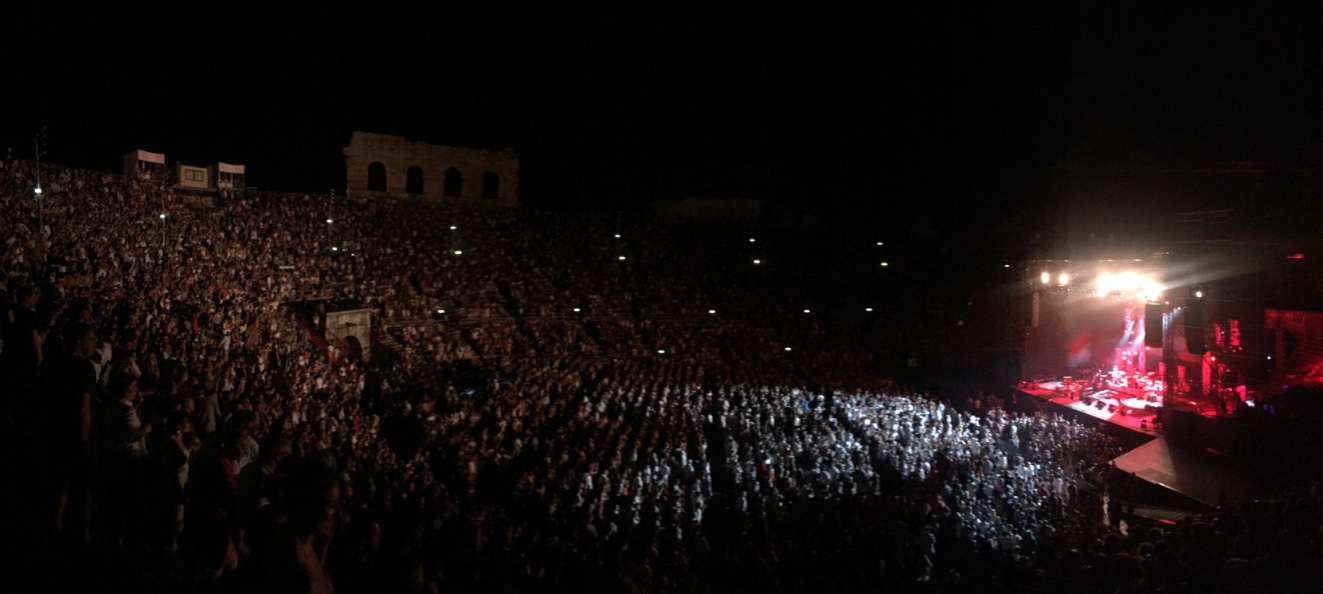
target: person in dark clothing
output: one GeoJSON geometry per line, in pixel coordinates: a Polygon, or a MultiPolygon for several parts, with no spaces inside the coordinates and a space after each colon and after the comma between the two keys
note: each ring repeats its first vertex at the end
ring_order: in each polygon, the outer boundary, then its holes
{"type": "Polygon", "coordinates": [[[36,308],[42,294],[37,287],[29,285],[18,288],[15,292],[12,319],[4,330],[4,349],[0,356],[0,376],[11,389],[11,395],[23,395],[36,378],[38,367],[42,364],[43,330],[36,308]]]}
{"type": "Polygon", "coordinates": [[[91,448],[92,396],[96,388],[96,373],[91,358],[96,342],[96,334],[90,325],[75,323],[65,328],[63,349],[43,365],[37,384],[35,408],[40,437],[44,447],[39,449],[47,456],[45,464],[48,492],[51,496],[53,518],[52,533],[57,536],[64,533],[66,510],[76,519],[77,536],[85,541],[90,539],[88,516],[90,509],[88,486],[91,448]]]}

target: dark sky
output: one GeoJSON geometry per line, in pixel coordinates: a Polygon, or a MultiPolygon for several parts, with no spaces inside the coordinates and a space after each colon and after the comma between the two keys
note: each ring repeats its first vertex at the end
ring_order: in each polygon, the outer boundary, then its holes
{"type": "Polygon", "coordinates": [[[165,153],[170,161],[244,163],[257,187],[324,192],[343,183],[341,148],[355,128],[462,146],[516,148],[522,157],[523,200],[537,206],[629,208],[653,199],[699,195],[755,197],[838,210],[861,205],[902,218],[919,209],[960,223],[1023,215],[1042,203],[1055,165],[1189,160],[1322,158],[1320,3],[1299,8],[1119,7],[1107,2],[1081,8],[987,6],[975,2],[907,8],[869,2],[867,8],[736,9],[676,7],[512,8],[483,3],[468,8],[395,10],[364,2],[360,9],[144,10],[118,4],[88,12],[43,3],[22,3],[4,16],[7,119],[0,128],[0,142],[27,158],[37,128],[49,125],[48,161],[115,170],[122,155],[135,147],[165,153]]]}

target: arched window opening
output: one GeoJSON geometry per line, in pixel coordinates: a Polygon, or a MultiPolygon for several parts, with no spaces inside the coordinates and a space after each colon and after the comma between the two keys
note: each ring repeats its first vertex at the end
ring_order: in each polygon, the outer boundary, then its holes
{"type": "Polygon", "coordinates": [[[500,198],[500,179],[498,174],[493,172],[486,172],[483,177],[482,198],[489,200],[496,200],[500,198]]]}
{"type": "Polygon", "coordinates": [[[387,183],[387,176],[386,169],[383,163],[379,162],[372,162],[368,167],[368,176],[367,189],[370,191],[386,191],[387,183]]]}
{"type": "Polygon", "coordinates": [[[444,195],[448,197],[458,197],[462,195],[462,175],[458,170],[452,167],[445,172],[444,185],[444,195]]]}
{"type": "Polygon", "coordinates": [[[419,195],[424,193],[424,174],[422,170],[419,166],[415,165],[410,167],[407,171],[406,186],[406,193],[419,195]]]}

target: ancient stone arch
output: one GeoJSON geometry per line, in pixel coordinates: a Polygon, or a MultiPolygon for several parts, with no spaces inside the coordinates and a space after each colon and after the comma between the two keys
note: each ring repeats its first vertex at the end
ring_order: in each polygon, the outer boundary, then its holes
{"type": "Polygon", "coordinates": [[[444,195],[448,197],[458,197],[462,196],[463,186],[463,177],[458,169],[452,167],[445,170],[444,189],[444,195]]]}
{"type": "Polygon", "coordinates": [[[421,195],[425,193],[425,175],[421,167],[412,164],[407,171],[406,188],[406,192],[413,195],[421,195]]]}
{"type": "Polygon", "coordinates": [[[374,161],[368,165],[367,174],[366,189],[370,191],[386,191],[387,185],[387,173],[385,165],[379,161],[374,161]]]}

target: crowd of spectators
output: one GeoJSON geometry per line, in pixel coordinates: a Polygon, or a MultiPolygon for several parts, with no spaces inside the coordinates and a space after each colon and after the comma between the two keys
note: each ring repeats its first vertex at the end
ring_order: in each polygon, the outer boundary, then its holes
{"type": "MultiPolygon", "coordinates": [[[[802,287],[759,284],[707,234],[655,221],[271,193],[196,198],[152,181],[44,166],[43,196],[33,200],[36,164],[8,159],[0,172],[3,341],[0,345],[0,385],[4,386],[3,502],[8,531],[28,554],[80,562],[113,550],[117,574],[148,589],[214,591],[521,591],[576,588],[600,591],[802,591],[810,588],[951,591],[1243,591],[1261,583],[1318,585],[1305,560],[1318,561],[1319,491],[1301,491],[1279,502],[1220,510],[1210,521],[1118,530],[1103,519],[1112,460],[1122,447],[1105,433],[1053,415],[1009,412],[991,399],[954,403],[879,378],[880,368],[858,327],[796,318],[802,287]],[[328,298],[359,301],[374,312],[370,359],[327,340],[319,323],[285,304],[328,298]]],[[[75,578],[47,572],[51,584],[75,578]]]]}

